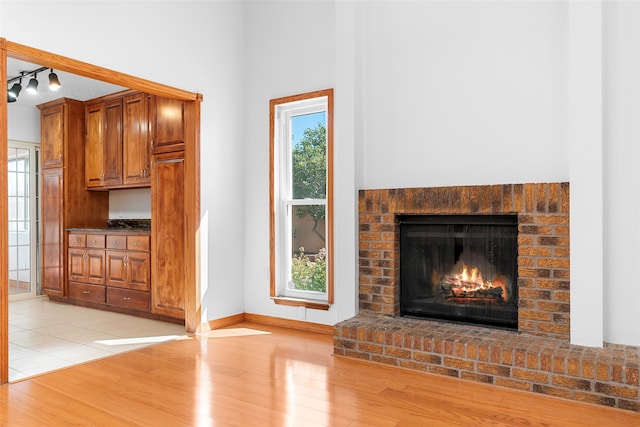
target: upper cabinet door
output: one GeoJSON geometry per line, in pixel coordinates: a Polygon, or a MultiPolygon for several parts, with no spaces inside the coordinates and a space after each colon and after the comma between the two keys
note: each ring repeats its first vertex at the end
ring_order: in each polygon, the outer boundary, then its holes
{"type": "Polygon", "coordinates": [[[123,184],[127,185],[146,184],[150,187],[150,147],[147,99],[147,95],[143,93],[138,93],[133,95],[125,97],[123,103],[123,184]]]}
{"type": "Polygon", "coordinates": [[[112,186],[122,184],[122,117],[123,113],[122,106],[122,99],[116,99],[118,100],[108,101],[105,106],[106,122],[106,126],[104,154],[104,162],[103,167],[105,175],[105,186],[112,186]]]}
{"type": "Polygon", "coordinates": [[[85,145],[85,184],[87,188],[96,188],[114,186],[122,183],[122,99],[115,100],[87,105],[85,111],[86,130],[85,145]]]}
{"type": "Polygon", "coordinates": [[[86,106],[85,111],[86,132],[85,141],[85,184],[87,188],[100,187],[104,185],[104,171],[103,169],[104,161],[105,117],[105,112],[106,108],[104,103],[99,103],[86,106]]]}
{"type": "Polygon", "coordinates": [[[41,141],[47,141],[41,145],[42,164],[43,168],[56,167],[63,166],[64,144],[64,105],[55,105],[41,110],[41,141]]]}
{"type": "Polygon", "coordinates": [[[150,124],[149,128],[151,136],[151,149],[154,154],[178,151],[184,150],[185,138],[184,134],[185,126],[185,105],[183,101],[159,96],[149,96],[149,114],[150,124]]]}

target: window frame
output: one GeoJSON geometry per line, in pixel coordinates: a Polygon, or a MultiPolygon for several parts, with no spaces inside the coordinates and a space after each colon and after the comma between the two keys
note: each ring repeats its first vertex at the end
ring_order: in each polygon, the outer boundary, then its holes
{"type": "MultiPolygon", "coordinates": [[[[299,306],[316,309],[327,310],[334,302],[333,265],[333,89],[324,89],[270,100],[270,161],[269,176],[270,198],[270,266],[269,270],[270,292],[271,299],[277,304],[293,306],[299,306]],[[326,154],[327,158],[326,191],[326,199],[325,210],[326,233],[325,240],[327,271],[327,288],[323,298],[314,298],[311,292],[299,291],[285,292],[286,284],[283,280],[279,280],[280,272],[284,269],[287,245],[282,244],[283,238],[277,234],[284,225],[287,217],[286,211],[280,206],[282,201],[281,188],[285,174],[289,173],[288,169],[279,166],[284,163],[289,167],[288,158],[279,137],[280,135],[277,127],[278,117],[278,110],[289,104],[292,109],[294,104],[299,104],[299,111],[305,110],[314,99],[326,97],[326,133],[327,141],[326,154]]],[[[311,200],[297,201],[292,199],[287,206],[294,206],[298,204],[317,204],[318,200],[311,200]]],[[[290,142],[285,149],[291,151],[290,142]]],[[[289,119],[292,114],[286,114],[289,119]]]]}

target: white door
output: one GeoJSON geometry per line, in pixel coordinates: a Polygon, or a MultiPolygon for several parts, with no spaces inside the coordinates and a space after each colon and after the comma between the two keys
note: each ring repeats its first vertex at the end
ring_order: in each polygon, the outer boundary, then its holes
{"type": "Polygon", "coordinates": [[[34,297],[37,293],[37,274],[36,249],[38,233],[37,212],[37,148],[35,144],[13,141],[9,141],[8,148],[8,174],[9,262],[9,300],[34,297]]]}

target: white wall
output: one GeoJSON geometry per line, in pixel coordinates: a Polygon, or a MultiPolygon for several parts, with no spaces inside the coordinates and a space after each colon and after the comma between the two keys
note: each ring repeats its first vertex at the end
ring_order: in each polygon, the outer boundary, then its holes
{"type": "Polygon", "coordinates": [[[38,143],[40,142],[40,115],[39,110],[21,107],[12,104],[8,104],[8,123],[13,124],[8,127],[8,138],[11,140],[38,143]]]}
{"type": "Polygon", "coordinates": [[[558,2],[419,1],[415,2],[366,2],[365,6],[363,83],[364,93],[365,187],[373,188],[420,187],[506,183],[565,181],[569,179],[568,148],[566,137],[566,91],[565,70],[567,47],[564,25],[566,6],[558,2]]]}
{"type": "Polygon", "coordinates": [[[113,190],[109,191],[109,219],[151,219],[151,193],[150,188],[137,188],[135,189],[127,189],[113,190]]]}
{"type": "Polygon", "coordinates": [[[604,225],[604,285],[605,339],[610,342],[640,345],[640,287],[638,283],[638,267],[640,263],[640,172],[638,167],[640,156],[640,2],[609,1],[604,3],[603,18],[604,35],[603,40],[604,105],[603,136],[604,201],[603,205],[604,225]]]}
{"type": "Polygon", "coordinates": [[[334,209],[335,247],[338,251],[345,251],[343,258],[336,256],[335,282],[337,303],[328,310],[306,310],[274,304],[270,299],[268,278],[269,256],[269,99],[334,87],[336,110],[341,98],[340,88],[336,87],[336,5],[332,2],[303,2],[256,1],[246,3],[246,45],[245,116],[247,125],[244,129],[246,155],[245,162],[244,208],[245,226],[244,244],[245,280],[245,312],[329,324],[337,323],[339,314],[345,319],[355,314],[355,249],[355,239],[353,166],[352,141],[344,140],[335,135],[336,159],[334,169],[347,172],[343,175],[336,173],[335,186],[339,188],[334,209]],[[339,182],[349,182],[341,188],[339,182]],[[346,160],[340,152],[346,152],[346,160]]]}
{"type": "MultiPolygon", "coordinates": [[[[243,3],[231,1],[204,2],[200,1],[165,1],[152,3],[141,1],[118,2],[106,1],[76,2],[52,1],[2,1],[0,5],[0,36],[9,40],[164,84],[203,94],[201,122],[202,201],[203,230],[210,232],[202,236],[202,247],[207,256],[202,262],[204,321],[243,312],[242,278],[243,274],[242,241],[243,232],[242,159],[244,153],[242,141],[242,127],[245,123],[242,113],[243,47],[243,3]],[[13,17],[28,17],[28,21],[13,17]]],[[[9,130],[13,139],[23,139],[9,130]]],[[[17,125],[9,123],[10,130],[17,125]]]]}

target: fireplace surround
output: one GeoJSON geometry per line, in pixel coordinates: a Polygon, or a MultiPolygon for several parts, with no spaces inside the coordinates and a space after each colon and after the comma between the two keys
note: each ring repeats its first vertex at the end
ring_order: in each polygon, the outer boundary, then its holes
{"type": "Polygon", "coordinates": [[[608,344],[601,348],[570,345],[570,240],[569,236],[570,188],[568,183],[528,183],[522,184],[360,190],[359,196],[359,314],[336,325],[334,329],[334,354],[421,371],[636,411],[640,411],[639,379],[640,351],[639,347],[608,344]],[[517,331],[402,316],[400,288],[400,219],[412,215],[514,215],[517,219],[517,331]]]}

